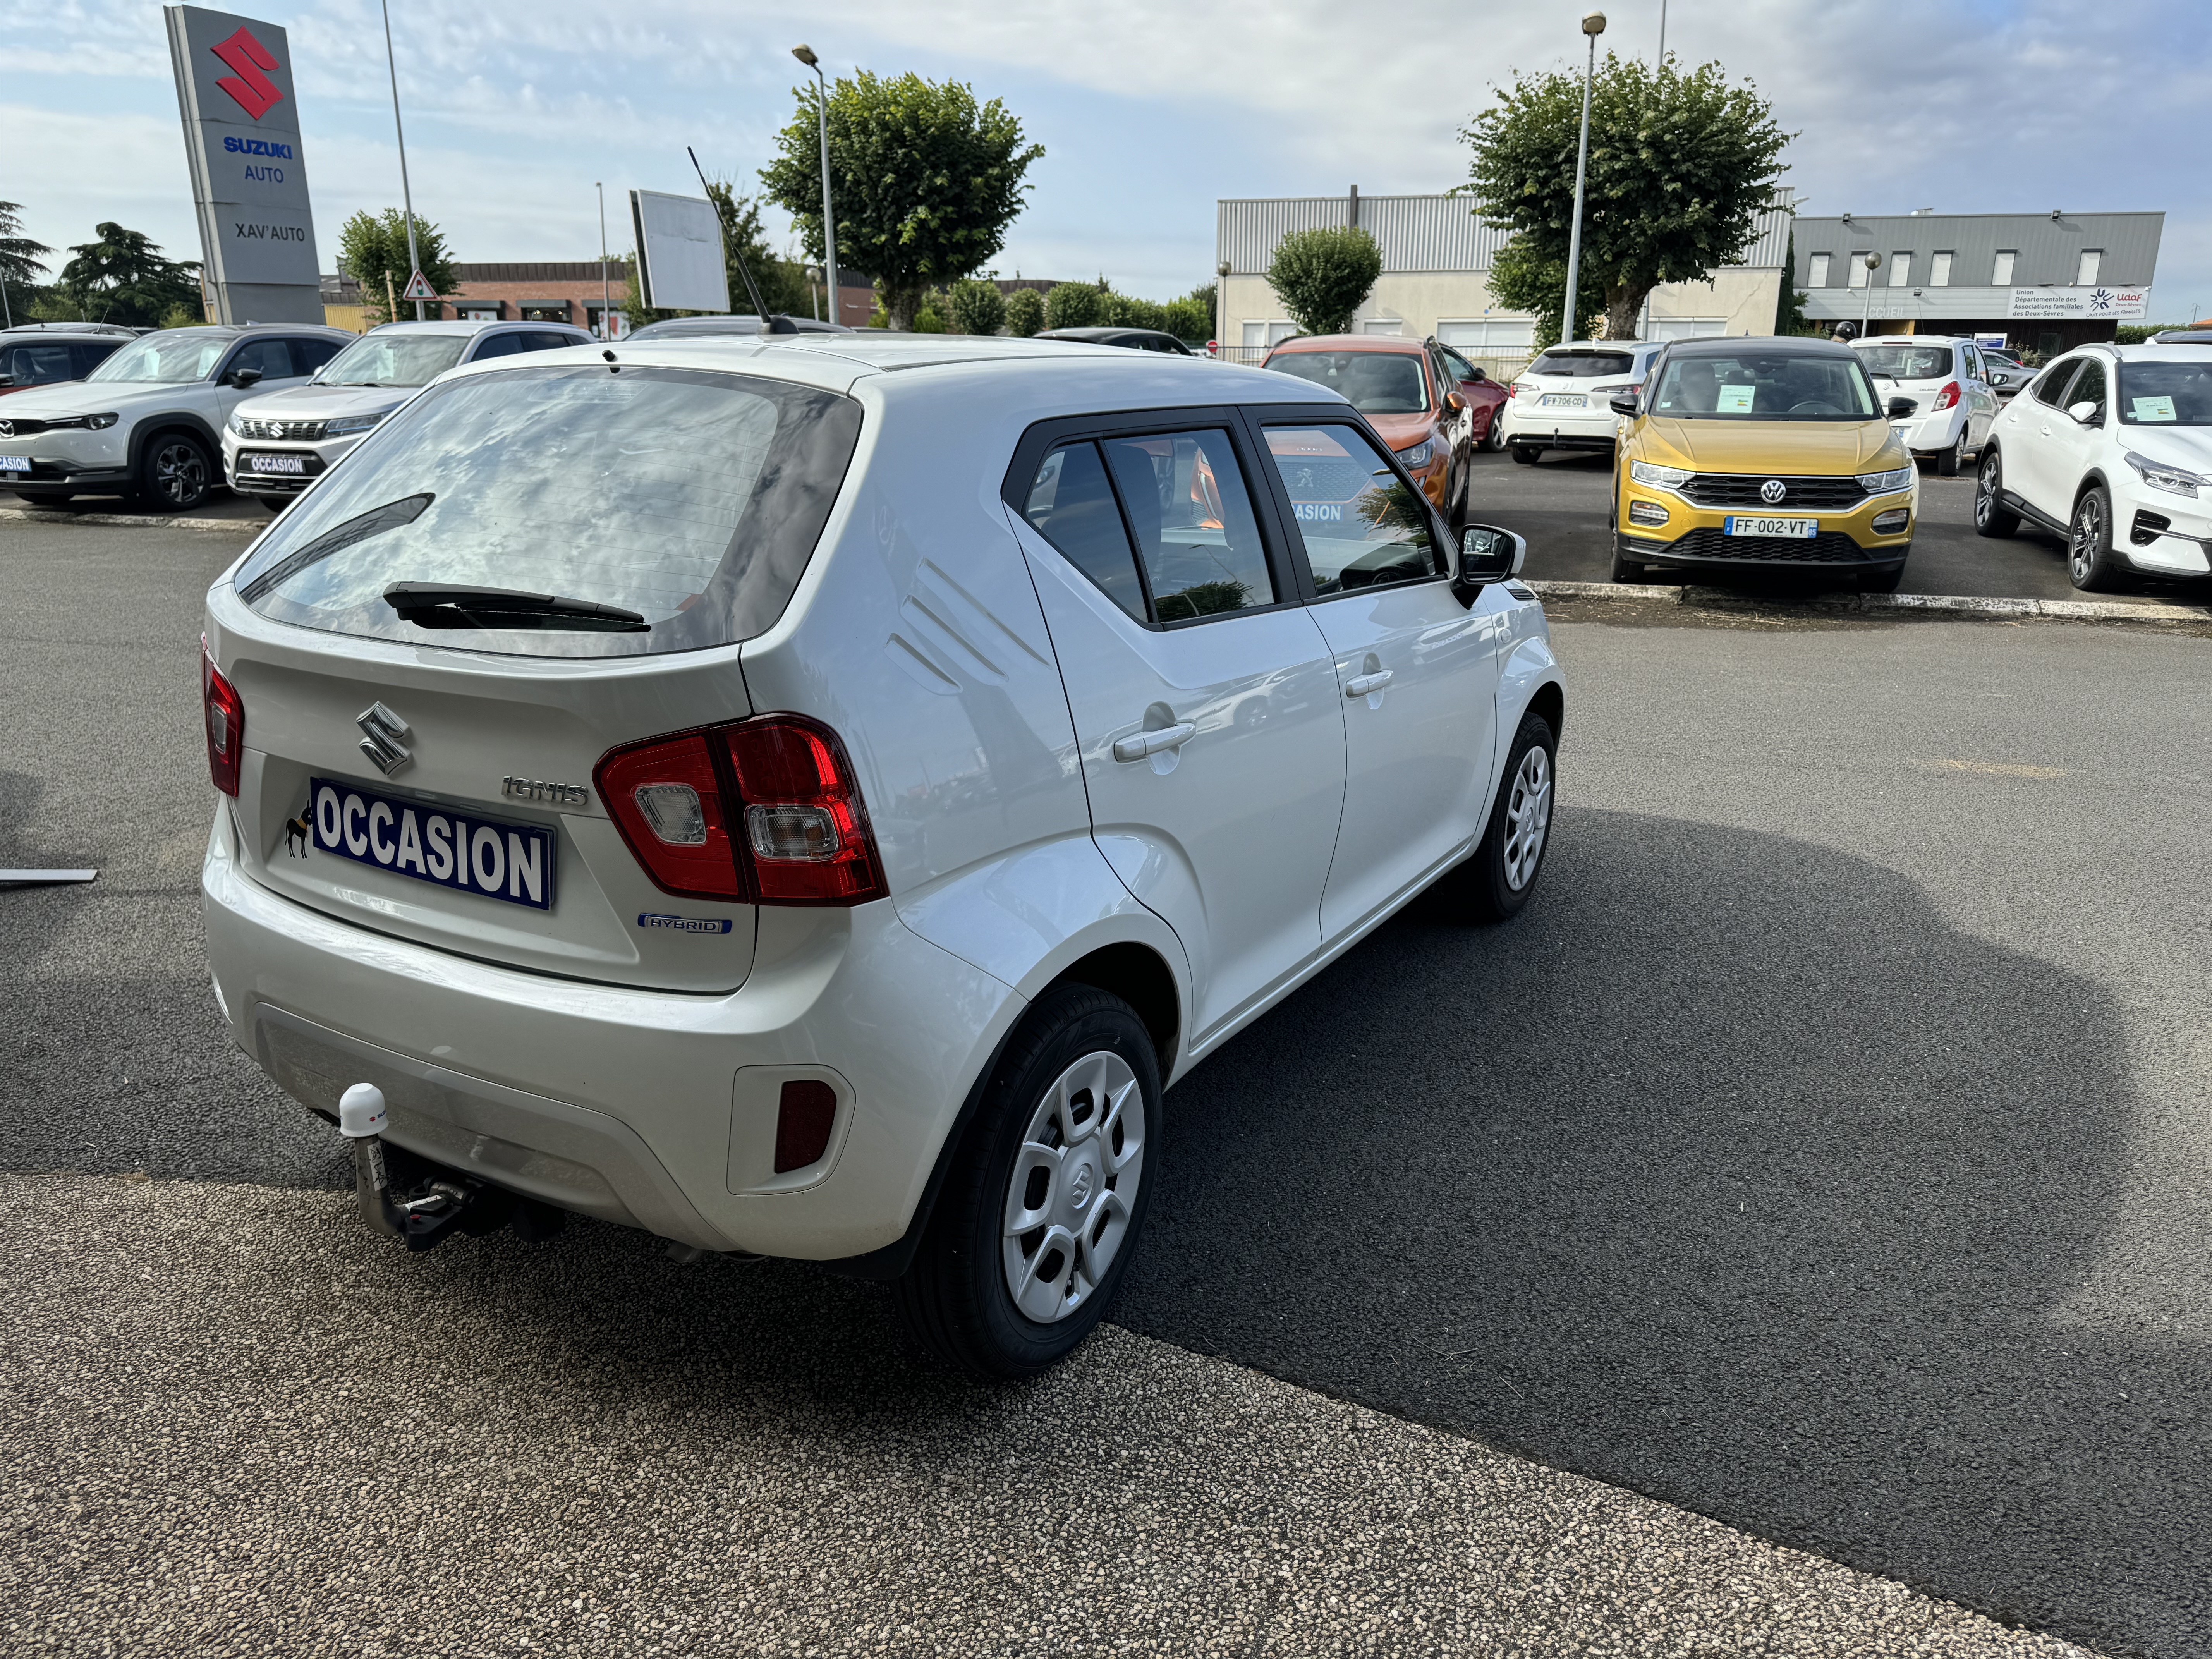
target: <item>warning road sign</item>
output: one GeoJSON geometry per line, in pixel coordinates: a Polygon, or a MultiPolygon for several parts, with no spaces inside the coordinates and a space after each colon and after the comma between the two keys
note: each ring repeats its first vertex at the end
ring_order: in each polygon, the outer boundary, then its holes
{"type": "Polygon", "coordinates": [[[400,296],[409,300],[433,300],[438,296],[422,272],[416,269],[400,296]]]}

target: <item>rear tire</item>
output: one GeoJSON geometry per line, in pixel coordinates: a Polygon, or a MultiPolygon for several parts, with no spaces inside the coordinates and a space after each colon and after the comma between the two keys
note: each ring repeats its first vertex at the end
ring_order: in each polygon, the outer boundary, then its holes
{"type": "Polygon", "coordinates": [[[1939,476],[1954,478],[1959,476],[1966,453],[1966,428],[1962,427],[1960,436],[1949,448],[1939,453],[1936,459],[1936,471],[1939,476]]]}
{"type": "Polygon", "coordinates": [[[2108,493],[2103,485],[2096,485],[2085,491],[2076,503],[2069,534],[2068,553],[2069,577],[2075,587],[2084,592],[2106,592],[2118,586],[2118,568],[2112,551],[2112,508],[2108,493]]]}
{"type": "Polygon", "coordinates": [[[1977,471],[1974,506],[1974,522],[1977,533],[1986,538],[2009,538],[2021,528],[2021,517],[2002,507],[2001,497],[2002,480],[2001,456],[1996,447],[1985,441],[1977,471]]]}
{"type": "Polygon", "coordinates": [[[904,1324],[919,1344],[948,1365],[985,1381],[1023,1377],[1048,1369],[1079,1345],[1101,1319],[1137,1246],[1149,1202],[1148,1164],[1161,1119],[1158,1060],[1149,1032],[1126,1001],[1091,987],[1066,983],[1040,997],[1002,1055],[961,1143],[912,1265],[894,1288],[904,1324]]]}
{"type": "Polygon", "coordinates": [[[1462,892],[1475,920],[1487,923],[1502,921],[1516,915],[1533,896],[1548,847],[1556,779],[1556,738],[1548,721],[1532,711],[1522,717],[1503,769],[1496,802],[1483,839],[1458,873],[1462,892]]]}
{"type": "Polygon", "coordinates": [[[205,501],[212,488],[214,469],[204,447],[187,432],[173,431],[158,434],[148,441],[137,471],[134,493],[139,504],[155,512],[182,512],[198,507],[205,501]]]}

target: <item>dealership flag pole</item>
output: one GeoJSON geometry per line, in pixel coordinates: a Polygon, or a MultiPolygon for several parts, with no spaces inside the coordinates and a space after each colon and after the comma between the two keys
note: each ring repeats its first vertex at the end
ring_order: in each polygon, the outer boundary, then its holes
{"type": "MultiPolygon", "coordinates": [[[[389,18],[389,0],[381,0],[385,33],[386,37],[388,70],[390,73],[401,173],[410,272],[418,272],[421,267],[404,151],[404,136],[389,18]]],[[[416,321],[424,320],[423,302],[418,298],[415,302],[416,321]]]]}
{"type": "Polygon", "coordinates": [[[1564,344],[1574,340],[1591,95],[1596,39],[1607,27],[1604,14],[1594,12],[1584,16],[1581,27],[1589,43],[1583,104],[1573,216],[1568,261],[1561,340],[1564,344]]]}

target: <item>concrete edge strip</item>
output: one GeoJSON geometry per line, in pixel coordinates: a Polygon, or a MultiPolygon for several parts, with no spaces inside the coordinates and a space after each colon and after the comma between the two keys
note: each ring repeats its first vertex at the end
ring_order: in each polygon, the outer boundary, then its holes
{"type": "Polygon", "coordinates": [[[257,534],[274,520],[262,521],[165,515],[122,514],[84,513],[58,513],[18,507],[0,507],[0,520],[15,520],[42,524],[149,527],[174,527],[204,531],[228,531],[257,534]]]}
{"type": "MultiPolygon", "coordinates": [[[[1949,612],[1972,617],[2142,623],[2212,623],[2212,609],[2161,604],[2134,605],[2100,601],[1861,592],[1829,595],[1808,601],[1781,602],[1792,608],[1867,612],[1949,612]]],[[[1698,586],[1538,580],[1524,584],[1544,598],[1663,603],[1739,609],[1773,601],[1727,591],[1698,586]]]]}

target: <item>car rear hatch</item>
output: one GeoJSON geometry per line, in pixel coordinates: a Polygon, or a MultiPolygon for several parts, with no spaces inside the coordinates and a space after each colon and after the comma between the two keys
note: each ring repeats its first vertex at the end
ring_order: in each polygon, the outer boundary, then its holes
{"type": "Polygon", "coordinates": [[[659,736],[749,715],[738,645],[780,616],[821,532],[858,436],[858,406],[830,392],[750,376],[631,368],[622,376],[558,365],[453,379],[406,407],[269,532],[209,599],[211,701],[231,698],[243,723],[234,812],[246,872],[276,892],[361,927],[520,969],[613,983],[705,993],[733,989],[750,970],[755,911],[738,897],[678,896],[655,884],[603,798],[594,769],[610,750],[659,736]]]}

